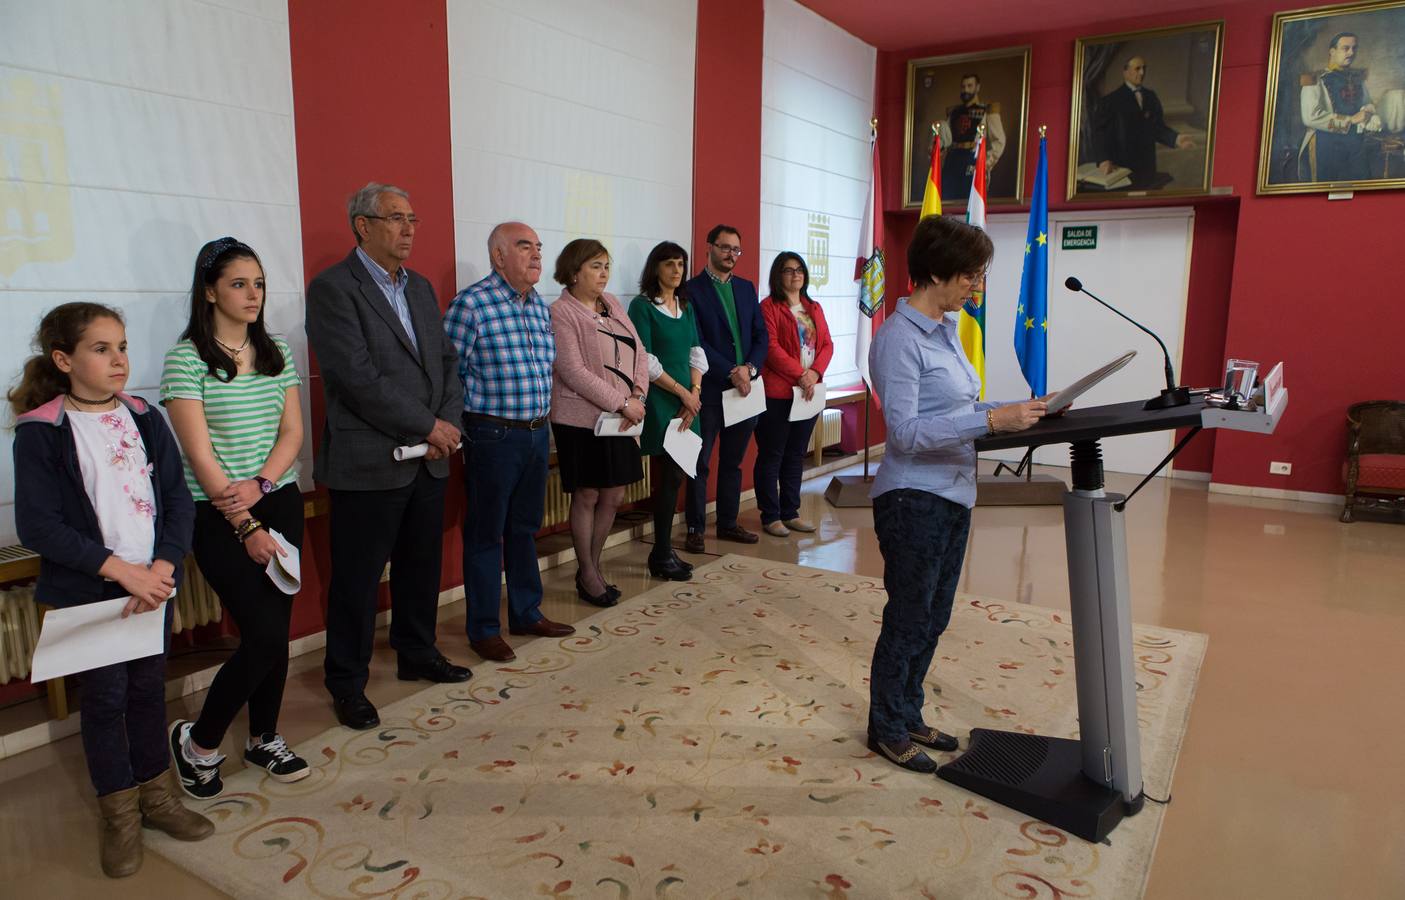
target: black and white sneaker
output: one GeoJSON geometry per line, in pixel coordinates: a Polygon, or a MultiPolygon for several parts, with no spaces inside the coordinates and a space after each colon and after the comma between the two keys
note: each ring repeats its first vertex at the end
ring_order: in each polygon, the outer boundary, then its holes
{"type": "Polygon", "coordinates": [[[263,768],[277,781],[288,783],[298,781],[310,774],[309,764],[290,750],[281,736],[275,733],[266,733],[256,737],[251,737],[246,745],[244,757],[249,764],[263,768]]]}
{"type": "Polygon", "coordinates": [[[209,757],[198,757],[190,747],[190,732],[193,724],[186,720],[176,720],[171,725],[169,731],[170,750],[182,790],[192,798],[206,800],[216,798],[223,792],[223,785],[218,766],[226,759],[223,754],[217,753],[209,757]]]}

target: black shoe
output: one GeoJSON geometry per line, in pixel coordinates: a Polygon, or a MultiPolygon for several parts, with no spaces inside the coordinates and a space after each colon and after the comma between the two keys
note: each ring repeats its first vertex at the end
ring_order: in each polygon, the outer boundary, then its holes
{"type": "Polygon", "coordinates": [[[674,563],[686,571],[689,575],[693,574],[694,566],[677,555],[676,551],[671,546],[668,548],[671,559],[674,563]]]}
{"type": "Polygon", "coordinates": [[[582,583],[578,572],[575,579],[575,585],[577,594],[580,599],[597,607],[608,608],[614,606],[618,601],[618,595],[612,595],[607,586],[605,593],[598,595],[592,595],[587,592],[582,583]]]}
{"type": "Polygon", "coordinates": [[[959,746],[957,738],[929,726],[923,725],[921,729],[909,732],[909,737],[912,742],[943,752],[955,752],[959,746]]]}
{"type": "Polygon", "coordinates": [[[208,800],[219,796],[224,790],[218,767],[226,757],[218,753],[198,763],[186,757],[185,751],[189,743],[192,723],[179,719],[171,724],[168,734],[170,751],[181,788],[188,795],[195,799],[208,800]]]}
{"type": "Polygon", "coordinates": [[[265,769],[272,778],[280,782],[289,783],[298,781],[311,774],[308,763],[289,749],[281,735],[274,733],[266,733],[249,739],[244,752],[244,759],[251,765],[265,769]]]}
{"type": "Polygon", "coordinates": [[[356,730],[367,730],[380,725],[380,719],[376,709],[363,693],[342,697],[333,698],[334,711],[338,720],[343,726],[356,730]]]}
{"type": "Polygon", "coordinates": [[[460,683],[469,680],[472,674],[470,669],[454,664],[440,654],[431,661],[415,663],[401,659],[397,665],[397,678],[403,681],[426,680],[438,683],[460,683]]]}
{"type": "Polygon", "coordinates": [[[648,562],[648,568],[651,575],[656,578],[664,580],[687,581],[691,578],[691,571],[680,566],[675,559],[666,559],[658,560],[650,558],[648,562]]]}
{"type": "Polygon", "coordinates": [[[616,604],[621,599],[622,593],[618,586],[610,583],[606,583],[606,592],[616,604]]]}
{"type": "Polygon", "coordinates": [[[690,531],[686,536],[684,546],[685,551],[687,552],[700,554],[706,552],[705,538],[703,533],[690,531]]]}
{"type": "Polygon", "coordinates": [[[929,775],[937,770],[937,764],[910,741],[897,745],[883,744],[870,736],[868,740],[868,748],[906,770],[929,775]]]}

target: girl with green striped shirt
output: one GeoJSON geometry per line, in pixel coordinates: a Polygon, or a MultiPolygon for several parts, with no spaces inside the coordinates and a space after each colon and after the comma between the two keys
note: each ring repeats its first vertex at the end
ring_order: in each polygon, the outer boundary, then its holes
{"type": "Polygon", "coordinates": [[[197,503],[193,549],[198,566],[239,629],[240,645],[214,678],[199,718],[193,723],[179,719],[170,726],[171,751],[183,790],[194,798],[209,799],[222,792],[220,746],[239,709],[248,704],[251,735],[242,749],[245,760],[286,783],[309,775],[308,764],[291,751],[276,730],[288,665],[288,640],[293,597],[282,592],[265,572],[274,554],[285,555],[269,532],[276,531],[293,546],[302,546],[303,506],[293,466],[304,442],[297,375],[287,343],[268,334],[264,320],[265,276],[257,254],[248,246],[228,236],[204,245],[197,257],[192,286],[189,323],[181,339],[166,355],[160,392],[182,448],[186,481],[197,503]]]}

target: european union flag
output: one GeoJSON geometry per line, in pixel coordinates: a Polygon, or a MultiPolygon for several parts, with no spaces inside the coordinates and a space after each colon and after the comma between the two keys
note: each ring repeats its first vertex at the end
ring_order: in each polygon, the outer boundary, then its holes
{"type": "Polygon", "coordinates": [[[1014,327],[1014,347],[1021,369],[1034,397],[1043,396],[1047,391],[1048,269],[1048,176],[1047,143],[1041,129],[1039,156],[1025,247],[1020,292],[1014,327]]]}

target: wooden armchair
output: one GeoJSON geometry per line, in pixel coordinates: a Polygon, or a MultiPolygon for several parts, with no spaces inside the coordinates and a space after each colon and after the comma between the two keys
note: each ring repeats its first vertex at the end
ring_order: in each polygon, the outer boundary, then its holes
{"type": "Polygon", "coordinates": [[[1343,467],[1343,476],[1346,486],[1345,502],[1341,522],[1352,522],[1356,506],[1405,511],[1405,402],[1381,400],[1353,404],[1348,411],[1348,455],[1343,467]],[[1367,497],[1357,497],[1358,493],[1367,493],[1367,497]]]}

